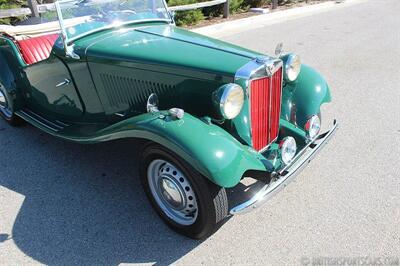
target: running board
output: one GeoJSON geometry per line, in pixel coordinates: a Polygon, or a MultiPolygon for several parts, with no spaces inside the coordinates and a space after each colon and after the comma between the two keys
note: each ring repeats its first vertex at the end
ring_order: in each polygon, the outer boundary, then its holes
{"type": "Polygon", "coordinates": [[[40,127],[44,127],[46,129],[54,132],[58,132],[69,126],[69,125],[64,123],[60,121],[50,121],[35,113],[34,112],[27,109],[22,109],[24,110],[17,111],[15,114],[17,115],[28,122],[30,122],[36,124],[40,129],[40,127]]]}

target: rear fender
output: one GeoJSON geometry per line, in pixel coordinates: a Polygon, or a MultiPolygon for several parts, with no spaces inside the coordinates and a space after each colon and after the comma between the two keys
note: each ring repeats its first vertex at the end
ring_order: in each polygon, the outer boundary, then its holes
{"type": "Polygon", "coordinates": [[[0,51],[0,70],[1,68],[0,75],[0,80],[3,85],[7,88],[7,90],[15,89],[16,87],[15,77],[13,72],[1,50],[0,51]]]}
{"type": "Polygon", "coordinates": [[[9,102],[8,104],[10,105],[12,110],[14,111],[19,109],[22,105],[22,103],[19,91],[17,90],[16,81],[15,75],[11,69],[11,68],[1,50],[0,52],[0,82],[4,88],[6,96],[9,102]]]}
{"type": "Polygon", "coordinates": [[[145,114],[125,120],[107,129],[100,133],[102,135],[108,135],[114,138],[120,138],[135,137],[147,139],[160,144],[173,151],[187,162],[203,175],[219,186],[226,187],[233,187],[239,183],[244,173],[248,170],[266,171],[266,168],[262,162],[265,159],[250,147],[243,145],[225,131],[219,127],[201,120],[186,113],[182,119],[177,120],[172,118],[161,112],[153,114],[145,114]]]}
{"type": "Polygon", "coordinates": [[[4,86],[12,105],[13,110],[18,110],[23,104],[21,95],[20,94],[21,92],[17,89],[22,83],[21,74],[22,74],[21,70],[25,65],[19,53],[17,48],[14,43],[10,40],[6,38],[0,36],[0,81],[4,86]]]}
{"type": "Polygon", "coordinates": [[[13,37],[9,37],[2,35],[0,35],[0,51],[4,51],[2,52],[7,55],[7,59],[9,63],[13,65],[13,67],[24,67],[27,65],[26,64],[22,57],[16,44],[13,40],[10,39],[13,37]]]}
{"type": "Polygon", "coordinates": [[[287,85],[283,88],[281,118],[282,118],[302,128],[303,128],[306,122],[311,116],[320,112],[320,106],[324,103],[331,102],[331,96],[329,87],[326,81],[316,70],[306,65],[302,65],[302,68],[298,78],[295,82],[286,84],[287,85]]]}

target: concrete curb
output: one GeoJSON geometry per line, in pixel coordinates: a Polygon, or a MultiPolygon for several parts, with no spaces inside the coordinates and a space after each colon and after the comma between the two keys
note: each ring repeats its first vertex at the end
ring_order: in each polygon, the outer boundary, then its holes
{"type": "Polygon", "coordinates": [[[346,0],[343,2],[338,3],[335,1],[328,2],[289,9],[256,16],[235,20],[194,29],[191,31],[213,37],[222,37],[232,35],[249,30],[255,29],[299,18],[308,16],[319,13],[351,6],[357,4],[363,3],[370,0],[346,0]]]}

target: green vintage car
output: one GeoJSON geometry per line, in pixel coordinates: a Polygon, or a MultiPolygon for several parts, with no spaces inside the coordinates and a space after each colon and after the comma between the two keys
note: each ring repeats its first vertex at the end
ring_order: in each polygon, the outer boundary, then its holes
{"type": "Polygon", "coordinates": [[[228,217],[251,210],[259,206],[288,183],[331,137],[337,128],[336,120],[326,133],[321,134],[321,105],[331,101],[330,90],[324,78],[309,66],[303,65],[296,54],[277,54],[271,57],[176,27],[172,16],[163,0],[60,0],[43,16],[45,23],[35,26],[15,27],[0,34],[0,114],[10,125],[18,125],[25,121],[54,136],[77,143],[88,144],[127,138],[139,138],[143,140],[139,170],[144,189],[155,210],[168,225],[178,232],[193,238],[207,237],[228,217]],[[237,188],[245,177],[257,180],[250,188],[251,194],[235,195],[236,202],[228,201],[226,188],[237,188]]]}

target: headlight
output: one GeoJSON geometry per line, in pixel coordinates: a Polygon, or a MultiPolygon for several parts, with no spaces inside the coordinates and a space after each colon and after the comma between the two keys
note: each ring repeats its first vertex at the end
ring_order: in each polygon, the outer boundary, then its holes
{"type": "Polygon", "coordinates": [[[319,133],[321,126],[320,120],[318,116],[317,115],[313,115],[306,123],[305,128],[306,134],[308,139],[312,140],[316,138],[319,133]]]}
{"type": "Polygon", "coordinates": [[[291,82],[297,79],[301,69],[301,61],[299,56],[294,54],[290,54],[285,57],[287,57],[285,61],[285,78],[286,80],[291,82]]]}
{"type": "Polygon", "coordinates": [[[244,93],[242,87],[236,84],[231,83],[221,86],[217,92],[217,97],[216,102],[218,103],[220,112],[223,117],[227,119],[232,119],[237,116],[240,112],[243,106],[244,102],[244,93]]]}
{"type": "Polygon", "coordinates": [[[288,164],[291,162],[295,155],[297,150],[297,147],[295,139],[293,137],[287,136],[289,137],[286,137],[281,141],[279,145],[281,152],[281,158],[284,164],[288,164]]]}

